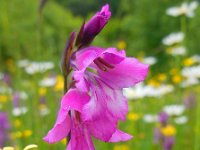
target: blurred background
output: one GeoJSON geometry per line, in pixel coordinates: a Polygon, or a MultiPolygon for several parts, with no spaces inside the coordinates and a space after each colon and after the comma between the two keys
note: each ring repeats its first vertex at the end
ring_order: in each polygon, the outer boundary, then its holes
{"type": "Polygon", "coordinates": [[[138,58],[142,62],[150,65],[148,77],[145,82],[129,89],[124,89],[124,94],[128,97],[129,103],[129,111],[126,121],[119,124],[120,129],[132,134],[134,138],[128,142],[116,143],[104,143],[95,139],[95,146],[97,150],[111,149],[116,150],[172,150],[200,150],[200,106],[199,102],[200,96],[200,87],[199,83],[200,73],[200,46],[199,42],[200,38],[200,7],[198,1],[182,0],[170,1],[172,0],[156,0],[152,1],[146,0],[70,0],[9,0],[11,1],[0,0],[0,114],[0,148],[7,146],[13,146],[17,149],[21,149],[30,144],[37,144],[39,150],[52,150],[65,149],[66,145],[66,141],[64,140],[57,144],[49,145],[41,139],[53,125],[55,120],[60,103],[60,98],[63,94],[63,80],[60,68],[60,59],[68,37],[72,31],[78,31],[83,21],[88,19],[96,12],[100,10],[102,5],[109,2],[112,16],[108,23],[103,30],[95,39],[92,45],[103,47],[116,47],[119,49],[125,49],[128,55],[138,58]]]}

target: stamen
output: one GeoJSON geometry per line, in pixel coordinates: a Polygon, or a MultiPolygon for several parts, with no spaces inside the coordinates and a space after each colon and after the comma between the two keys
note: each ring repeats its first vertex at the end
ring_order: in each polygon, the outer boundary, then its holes
{"type": "Polygon", "coordinates": [[[103,59],[99,57],[98,59],[101,63],[107,67],[112,69],[113,67],[114,69],[114,66],[108,63],[103,59]]]}
{"type": "Polygon", "coordinates": [[[100,70],[105,71],[107,71],[107,67],[106,69],[103,63],[102,63],[97,59],[95,59],[94,62],[100,70]]]}
{"type": "Polygon", "coordinates": [[[79,112],[75,112],[76,119],[80,121],[81,120],[80,115],[80,113],[79,112]]]}
{"type": "Polygon", "coordinates": [[[74,114],[73,115],[75,119],[75,123],[74,121],[75,124],[80,124],[81,120],[80,113],[78,111],[74,111],[74,114]]]}

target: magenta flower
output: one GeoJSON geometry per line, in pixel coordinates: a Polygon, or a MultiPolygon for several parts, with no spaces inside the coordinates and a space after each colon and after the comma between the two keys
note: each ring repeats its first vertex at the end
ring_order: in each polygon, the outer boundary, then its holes
{"type": "Polygon", "coordinates": [[[100,12],[93,16],[91,20],[85,25],[83,24],[79,33],[76,38],[76,51],[73,53],[73,44],[75,37],[75,33],[72,33],[64,53],[62,64],[63,75],[66,81],[70,69],[72,72],[72,80],[70,88],[62,98],[60,108],[55,125],[54,126],[43,139],[49,143],[55,143],[70,135],[69,144],[68,142],[67,150],[95,150],[91,137],[93,137],[106,142],[116,142],[130,140],[132,136],[119,130],[117,127],[118,121],[125,120],[128,109],[127,101],[123,94],[122,89],[124,88],[133,86],[137,83],[142,81],[146,78],[148,71],[148,65],[141,64],[136,58],[126,57],[125,50],[119,51],[114,48],[88,47],[94,38],[102,29],[108,21],[111,15],[109,9],[109,5],[105,5],[100,12]]]}
{"type": "Polygon", "coordinates": [[[114,48],[110,48],[106,49],[97,47],[88,47],[77,52],[72,56],[76,59],[71,61],[72,65],[75,70],[73,76],[75,81],[77,81],[75,85],[78,89],[84,90],[91,93],[92,97],[96,97],[87,104],[84,108],[83,116],[86,120],[94,118],[102,113],[105,114],[107,112],[117,119],[124,120],[128,109],[126,98],[122,95],[122,88],[133,86],[137,83],[143,81],[147,75],[148,69],[148,65],[141,64],[138,60],[134,58],[130,58],[125,56],[125,51],[118,51],[114,48]],[[87,114],[85,112],[91,112],[87,114]]]}
{"type": "Polygon", "coordinates": [[[69,90],[62,99],[61,106],[55,126],[53,128],[44,139],[46,141],[50,143],[56,142],[66,137],[71,130],[71,139],[68,147],[72,147],[74,142],[74,147],[80,145],[80,150],[85,144],[86,149],[93,148],[91,140],[91,136],[106,142],[115,142],[128,140],[133,137],[117,129],[117,124],[119,120],[124,120],[128,110],[127,101],[122,92],[122,88],[132,86],[139,82],[144,80],[147,74],[148,69],[148,65],[141,64],[136,58],[130,58],[125,56],[125,51],[118,51],[114,48],[105,49],[97,47],[88,47],[77,52],[73,55],[71,63],[74,69],[73,77],[75,82],[75,88],[69,90]],[[68,114],[69,110],[71,110],[71,120],[68,114]],[[78,139],[76,136],[80,138],[80,143],[78,139]]]}

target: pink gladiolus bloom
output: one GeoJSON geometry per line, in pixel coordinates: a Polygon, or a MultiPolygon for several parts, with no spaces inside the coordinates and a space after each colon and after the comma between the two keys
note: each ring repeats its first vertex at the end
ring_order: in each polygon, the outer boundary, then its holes
{"type": "Polygon", "coordinates": [[[62,99],[61,106],[56,123],[53,128],[44,139],[46,141],[50,143],[56,142],[66,137],[71,130],[71,139],[68,146],[68,150],[73,149],[77,150],[82,149],[94,149],[91,139],[92,136],[103,141],[110,142],[126,141],[133,137],[117,129],[117,124],[119,120],[124,120],[128,110],[127,101],[122,92],[122,88],[132,86],[139,82],[144,80],[148,71],[148,65],[141,64],[136,58],[130,58],[125,56],[125,51],[118,51],[114,48],[105,49],[97,47],[89,47],[76,52],[73,56],[71,63],[74,69],[73,77],[75,81],[75,88],[68,91],[62,99]],[[71,119],[68,114],[69,110],[71,110],[71,119]]]}
{"type": "Polygon", "coordinates": [[[116,129],[117,121],[121,120],[125,120],[126,115],[128,111],[127,101],[122,92],[122,88],[133,86],[137,83],[143,81],[146,77],[148,70],[148,65],[144,65],[134,58],[126,57],[125,51],[118,51],[114,48],[109,48],[105,49],[97,47],[89,47],[76,52],[73,56],[75,59],[71,61],[72,65],[75,69],[73,76],[75,81],[77,81],[75,85],[77,88],[90,94],[91,98],[89,102],[83,107],[82,115],[84,120],[93,120],[93,123],[100,121],[104,122],[108,122],[112,123],[106,132],[108,136],[101,137],[94,135],[95,137],[104,141],[107,141],[116,129]],[[104,118],[104,120],[101,119],[104,118]]]}
{"type": "Polygon", "coordinates": [[[125,120],[128,109],[127,101],[123,94],[122,89],[133,86],[137,83],[142,81],[146,78],[148,71],[148,66],[141,63],[136,59],[131,57],[127,57],[124,50],[119,51],[114,48],[106,48],[88,46],[94,38],[102,29],[108,21],[111,15],[109,9],[109,5],[105,5],[100,12],[93,16],[91,20],[85,25],[83,24],[79,33],[77,36],[75,45],[77,46],[77,50],[71,54],[73,47],[73,43],[76,35],[73,33],[70,38],[69,43],[64,56],[62,68],[65,75],[69,73],[69,68],[72,68],[72,83],[67,93],[62,97],[60,109],[54,126],[43,139],[49,143],[55,143],[65,138],[70,134],[69,144],[68,142],[67,150],[95,150],[91,137],[93,137],[106,142],[113,142],[126,141],[132,138],[132,136],[119,130],[117,127],[118,121],[125,120]]]}

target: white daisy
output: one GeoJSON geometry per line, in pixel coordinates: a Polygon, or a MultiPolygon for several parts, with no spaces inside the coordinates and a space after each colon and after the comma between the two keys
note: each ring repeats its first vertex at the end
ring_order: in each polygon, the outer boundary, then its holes
{"type": "Polygon", "coordinates": [[[189,87],[190,86],[199,84],[199,80],[197,78],[193,77],[190,77],[188,78],[181,83],[181,87],[189,87]]]}
{"type": "Polygon", "coordinates": [[[183,124],[187,123],[188,119],[188,117],[184,116],[179,116],[181,117],[176,117],[174,120],[175,123],[178,124],[183,124]]]}
{"type": "Polygon", "coordinates": [[[174,32],[176,33],[172,33],[165,37],[162,41],[163,44],[168,46],[178,43],[182,42],[184,38],[184,33],[180,32],[174,32]]]}
{"type": "Polygon", "coordinates": [[[200,76],[200,65],[196,65],[198,66],[186,67],[184,67],[181,72],[182,76],[189,78],[199,78],[200,76]]]}
{"type": "Polygon", "coordinates": [[[40,72],[42,73],[53,68],[54,68],[54,63],[52,62],[32,62],[27,66],[26,65],[25,70],[28,74],[32,74],[40,72]]]}
{"type": "Polygon", "coordinates": [[[184,112],[185,108],[183,105],[168,105],[164,107],[163,110],[165,112],[170,116],[178,116],[182,114],[184,112]]]}
{"type": "Polygon", "coordinates": [[[176,47],[172,48],[170,52],[169,53],[174,56],[181,55],[182,55],[182,56],[186,54],[186,48],[182,46],[178,47],[176,47]]]}
{"type": "Polygon", "coordinates": [[[42,87],[50,87],[55,85],[56,83],[56,78],[52,77],[47,77],[45,78],[39,82],[39,85],[42,87]]]}
{"type": "Polygon", "coordinates": [[[194,12],[197,7],[198,7],[198,2],[196,1],[194,1],[190,3],[185,3],[185,2],[180,5],[182,6],[177,7],[173,7],[169,8],[166,10],[166,14],[171,16],[176,17],[182,15],[184,15],[188,17],[194,17],[194,12]]]}
{"type": "Polygon", "coordinates": [[[157,61],[157,59],[155,57],[151,56],[143,58],[142,62],[145,64],[154,65],[157,61]]]}
{"type": "Polygon", "coordinates": [[[192,56],[191,57],[191,58],[194,62],[199,63],[200,63],[200,55],[194,55],[192,56]]]}
{"type": "Polygon", "coordinates": [[[151,114],[147,114],[143,116],[143,118],[144,122],[149,123],[153,123],[158,122],[158,116],[156,115],[151,114]]]}
{"type": "Polygon", "coordinates": [[[15,116],[19,116],[24,114],[27,113],[28,109],[25,107],[15,107],[14,109],[13,107],[12,114],[15,116]]]}
{"type": "Polygon", "coordinates": [[[164,84],[158,87],[154,87],[149,85],[137,84],[135,87],[131,88],[125,88],[123,91],[124,95],[130,100],[139,98],[148,97],[159,97],[171,92],[175,89],[174,88],[172,85],[164,85],[164,84]]]}

